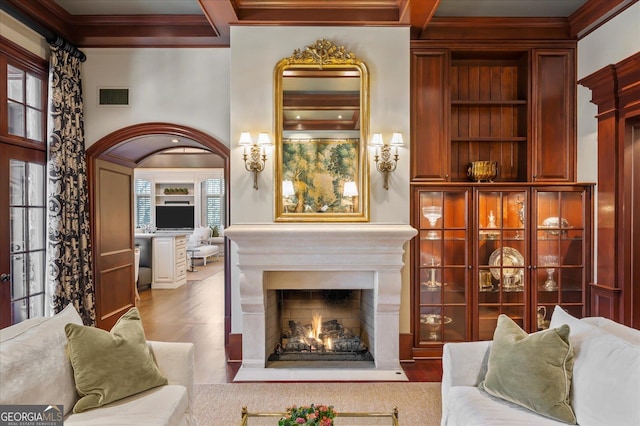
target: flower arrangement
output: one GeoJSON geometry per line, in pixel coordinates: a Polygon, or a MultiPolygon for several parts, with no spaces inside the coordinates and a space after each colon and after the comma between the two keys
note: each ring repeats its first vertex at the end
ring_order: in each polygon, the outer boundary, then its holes
{"type": "Polygon", "coordinates": [[[309,406],[293,406],[287,408],[287,415],[279,420],[278,426],[297,426],[301,425],[305,426],[334,426],[333,418],[335,418],[337,414],[333,407],[320,404],[312,404],[309,406]]]}

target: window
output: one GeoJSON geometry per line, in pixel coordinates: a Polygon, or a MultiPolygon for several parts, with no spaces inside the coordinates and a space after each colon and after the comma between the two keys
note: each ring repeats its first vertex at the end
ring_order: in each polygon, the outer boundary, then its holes
{"type": "Polygon", "coordinates": [[[135,225],[137,229],[143,226],[152,224],[151,213],[151,182],[144,179],[135,179],[135,225]]]}
{"type": "Polygon", "coordinates": [[[224,179],[221,177],[218,178],[208,179],[202,182],[202,196],[203,200],[202,219],[203,226],[207,226],[212,227],[216,226],[221,230],[224,226],[224,208],[225,204],[224,199],[224,179]]]}
{"type": "Polygon", "coordinates": [[[5,117],[1,121],[2,125],[0,134],[13,142],[45,150],[46,132],[47,94],[47,76],[48,64],[44,59],[37,57],[15,45],[10,41],[0,38],[0,73],[6,80],[6,91],[0,91],[0,93],[6,94],[6,98],[0,100],[6,107],[5,117]]]}

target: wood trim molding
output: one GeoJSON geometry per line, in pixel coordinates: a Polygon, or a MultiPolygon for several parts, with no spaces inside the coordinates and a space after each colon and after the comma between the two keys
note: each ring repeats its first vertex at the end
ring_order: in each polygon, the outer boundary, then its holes
{"type": "Polygon", "coordinates": [[[503,17],[487,18],[446,18],[434,17],[424,31],[419,35],[419,39],[440,40],[524,40],[566,40],[571,38],[569,24],[567,18],[507,18],[503,17]]]}
{"type": "Polygon", "coordinates": [[[589,0],[568,18],[570,26],[570,34],[572,38],[581,39],[601,26],[622,12],[627,8],[639,0],[609,0],[605,1],[597,0],[589,0]]]}

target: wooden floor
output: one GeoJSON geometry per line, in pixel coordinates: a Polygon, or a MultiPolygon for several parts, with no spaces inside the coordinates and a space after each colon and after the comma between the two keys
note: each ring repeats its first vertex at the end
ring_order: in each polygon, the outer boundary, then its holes
{"type": "MultiPolygon", "coordinates": [[[[187,284],[174,290],[147,290],[140,293],[141,299],[138,303],[147,340],[152,340],[185,342],[195,343],[195,383],[201,384],[216,383],[231,383],[239,367],[240,363],[227,363],[224,342],[224,272],[220,272],[211,277],[201,281],[188,281],[187,284]]],[[[402,367],[410,381],[421,382],[440,382],[442,377],[441,363],[437,361],[419,361],[402,363],[402,367]]]]}

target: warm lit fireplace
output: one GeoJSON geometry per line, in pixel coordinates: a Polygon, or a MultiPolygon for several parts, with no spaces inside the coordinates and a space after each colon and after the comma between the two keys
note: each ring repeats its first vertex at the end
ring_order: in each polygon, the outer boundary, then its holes
{"type": "Polygon", "coordinates": [[[301,366],[313,367],[315,361],[323,361],[335,367],[353,366],[353,362],[373,363],[373,358],[368,348],[367,328],[365,315],[367,304],[361,310],[362,290],[339,290],[325,289],[323,290],[270,290],[267,295],[267,318],[271,309],[275,309],[280,320],[274,324],[278,329],[272,333],[267,329],[267,336],[274,336],[276,340],[271,353],[268,352],[267,367],[277,367],[279,362],[286,362],[288,366],[302,367],[301,366]],[[272,293],[276,296],[274,301],[272,293]]]}
{"type": "MultiPolygon", "coordinates": [[[[239,270],[239,291],[242,314],[242,364],[235,381],[278,380],[407,380],[399,364],[399,315],[404,246],[417,232],[407,225],[347,224],[266,224],[262,225],[233,225],[224,232],[237,246],[236,256],[232,260],[239,270]],[[294,321],[293,326],[302,329],[312,328],[314,312],[324,318],[318,322],[332,322],[331,327],[347,329],[349,338],[340,337],[342,345],[354,345],[357,340],[366,347],[374,361],[357,361],[358,365],[343,365],[311,359],[293,361],[297,364],[268,361],[279,345],[288,344],[289,320],[294,321]],[[286,297],[317,299],[300,311],[298,318],[281,318],[286,297]],[[321,306],[321,300],[350,293],[349,314],[333,312],[326,306],[321,306]]],[[[335,350],[327,351],[328,338],[332,332],[321,331],[317,337],[298,339],[299,346],[311,346],[301,357],[314,358],[322,352],[331,359],[335,350]]]]}

